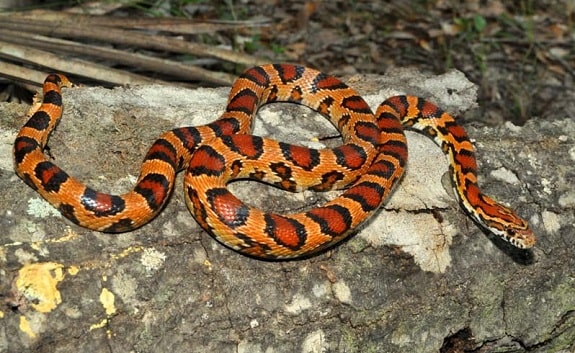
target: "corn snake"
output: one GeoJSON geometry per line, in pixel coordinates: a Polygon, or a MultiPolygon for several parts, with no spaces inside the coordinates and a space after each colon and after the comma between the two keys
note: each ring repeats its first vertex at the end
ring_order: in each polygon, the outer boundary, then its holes
{"type": "Polygon", "coordinates": [[[209,234],[228,247],[254,257],[270,259],[295,258],[312,254],[337,244],[374,213],[386,199],[403,174],[407,160],[407,143],[402,128],[413,129],[430,137],[444,150],[450,161],[450,173],[455,193],[461,206],[474,221],[484,228],[519,248],[531,248],[535,243],[535,238],[527,223],[510,209],[481,193],[477,181],[477,168],[473,147],[464,130],[453,117],[428,101],[414,96],[394,96],[381,103],[374,115],[365,101],[352,89],[336,78],[308,68],[285,64],[257,66],[244,72],[232,87],[226,109],[220,118],[207,125],[179,128],[163,133],[149,150],[144,159],[139,177],[133,190],[123,195],[110,195],[96,191],[70,176],[44,156],[43,150],[62,113],[61,88],[72,85],[64,75],[49,75],[45,81],[43,102],[20,131],[14,143],[14,161],[17,174],[72,222],[90,229],[106,232],[122,232],[135,229],[147,223],[161,211],[173,190],[176,173],[186,168],[184,186],[186,202],[196,220],[209,234]],[[314,150],[261,137],[250,135],[253,118],[260,106],[273,102],[292,102],[307,106],[329,119],[340,131],[344,144],[333,149],[314,150]],[[319,207],[300,213],[285,215],[269,213],[247,206],[226,189],[228,181],[241,178],[257,179],[290,191],[309,189],[320,191],[347,188],[339,197],[319,207]]]}

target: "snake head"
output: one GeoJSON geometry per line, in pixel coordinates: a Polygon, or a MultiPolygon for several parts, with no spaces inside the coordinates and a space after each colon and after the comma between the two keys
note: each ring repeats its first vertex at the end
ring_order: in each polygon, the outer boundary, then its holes
{"type": "Polygon", "coordinates": [[[527,221],[520,217],[513,211],[509,208],[483,195],[483,198],[486,203],[490,205],[488,212],[484,209],[483,219],[480,223],[486,227],[491,232],[518,248],[523,249],[528,249],[533,247],[536,243],[536,238],[527,221]]]}
{"type": "Polygon", "coordinates": [[[521,227],[513,226],[507,226],[498,235],[502,238],[516,247],[522,249],[528,249],[533,247],[536,243],[536,238],[532,231],[524,220],[525,224],[525,228],[521,227]]]}

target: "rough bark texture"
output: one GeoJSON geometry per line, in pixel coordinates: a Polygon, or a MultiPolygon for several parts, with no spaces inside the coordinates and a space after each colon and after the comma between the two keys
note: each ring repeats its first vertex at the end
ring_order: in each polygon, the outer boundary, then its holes
{"type": "MultiPolygon", "coordinates": [[[[186,208],[179,185],[166,209],[153,222],[134,232],[117,235],[97,233],[77,227],[61,217],[13,173],[11,146],[27,107],[7,103],[0,106],[0,227],[2,234],[0,241],[0,352],[88,352],[464,352],[566,352],[575,349],[574,209],[575,205],[575,122],[566,116],[544,121],[534,118],[521,128],[511,125],[488,127],[478,122],[465,124],[477,147],[482,184],[487,193],[511,205],[531,221],[540,241],[532,251],[518,251],[483,233],[464,214],[440,182],[448,164],[440,149],[418,134],[409,133],[410,157],[408,173],[386,206],[349,241],[328,252],[309,259],[289,262],[264,262],[244,257],[215,242],[198,227],[186,208]]],[[[65,117],[49,142],[50,152],[58,165],[97,189],[113,192],[128,191],[137,175],[141,159],[157,135],[176,126],[203,124],[216,118],[225,106],[227,89],[187,90],[157,86],[113,89],[79,88],[65,90],[65,117]]],[[[399,93],[415,94],[431,99],[453,114],[467,111],[475,106],[475,87],[458,71],[437,77],[406,70],[382,77],[355,76],[346,80],[363,94],[374,108],[386,97],[399,93]]],[[[337,135],[333,128],[303,107],[277,103],[264,108],[256,124],[256,134],[267,135],[283,141],[318,145],[311,139],[337,135]]],[[[233,183],[232,190],[247,202],[275,212],[294,211],[313,206],[337,194],[291,194],[252,182],[233,183]]]]}

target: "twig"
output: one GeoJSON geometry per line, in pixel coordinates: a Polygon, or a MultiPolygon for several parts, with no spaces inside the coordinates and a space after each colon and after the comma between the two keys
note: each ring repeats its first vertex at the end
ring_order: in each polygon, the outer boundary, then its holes
{"type": "MultiPolygon", "coordinates": [[[[51,68],[53,70],[71,73],[80,76],[112,83],[117,85],[132,84],[166,83],[166,82],[127,72],[110,68],[103,65],[93,63],[81,60],[67,58],[44,51],[17,45],[6,42],[0,41],[0,56],[14,60],[15,59],[25,62],[33,63],[42,66],[51,68]]],[[[34,83],[41,84],[43,80],[38,81],[35,79],[34,83]]]]}
{"type": "Polygon", "coordinates": [[[36,33],[52,36],[61,37],[67,37],[89,39],[102,41],[108,43],[120,44],[158,50],[173,52],[186,53],[198,56],[208,56],[240,64],[251,66],[264,63],[264,60],[245,54],[231,51],[201,44],[191,43],[177,38],[160,36],[119,29],[109,28],[102,30],[102,28],[82,27],[55,22],[38,20],[32,22],[28,21],[8,18],[5,15],[0,22],[0,28],[36,33]]]}
{"type": "Polygon", "coordinates": [[[27,85],[41,86],[42,82],[46,77],[48,73],[42,71],[31,69],[18,65],[13,64],[8,62],[1,62],[2,70],[2,76],[6,77],[12,80],[21,82],[27,85]]]}
{"type": "Polygon", "coordinates": [[[194,66],[168,60],[151,57],[145,55],[117,50],[98,46],[94,46],[32,34],[0,29],[0,37],[8,42],[58,53],[70,53],[80,55],[90,56],[138,68],[166,74],[185,80],[199,80],[219,85],[229,85],[235,80],[235,76],[226,73],[214,72],[194,66]]]}
{"type": "Polygon", "coordinates": [[[40,20],[63,23],[73,23],[79,26],[103,26],[133,29],[143,29],[185,34],[213,33],[218,31],[235,29],[249,27],[259,27],[269,25],[270,20],[266,19],[259,20],[239,21],[194,21],[189,19],[179,18],[132,18],[105,16],[97,16],[67,13],[68,12],[54,11],[38,10],[36,11],[15,13],[10,18],[32,21],[40,20]]]}

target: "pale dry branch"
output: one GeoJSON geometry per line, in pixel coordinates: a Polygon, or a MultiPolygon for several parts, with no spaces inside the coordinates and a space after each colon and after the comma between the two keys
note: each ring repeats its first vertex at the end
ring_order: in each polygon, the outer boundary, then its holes
{"type": "Polygon", "coordinates": [[[197,80],[219,85],[229,85],[235,80],[235,76],[225,73],[215,72],[203,69],[195,66],[169,60],[152,57],[136,53],[123,51],[111,48],[84,44],[71,41],[53,38],[35,34],[0,29],[0,37],[6,41],[11,43],[58,53],[65,53],[93,57],[115,63],[123,64],[137,68],[170,75],[182,80],[197,80]]]}
{"type": "Polygon", "coordinates": [[[15,19],[4,17],[0,23],[0,28],[59,37],[94,40],[112,44],[118,44],[156,50],[178,53],[183,53],[198,56],[204,56],[211,57],[248,66],[263,64],[264,60],[245,54],[202,44],[187,42],[182,39],[121,29],[111,28],[89,27],[79,26],[76,24],[67,24],[68,21],[58,22],[38,20],[34,21],[15,19]]]}
{"type": "MultiPolygon", "coordinates": [[[[165,83],[164,81],[156,80],[143,76],[119,70],[113,69],[103,65],[77,59],[72,59],[45,51],[14,44],[6,42],[0,41],[0,56],[7,58],[13,61],[17,60],[28,63],[34,64],[54,70],[73,74],[119,85],[128,84],[165,83]]],[[[38,84],[42,83],[43,80],[33,82],[38,84]]]]}

